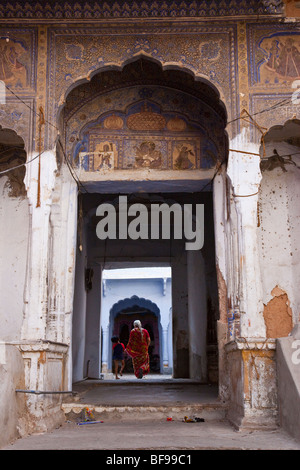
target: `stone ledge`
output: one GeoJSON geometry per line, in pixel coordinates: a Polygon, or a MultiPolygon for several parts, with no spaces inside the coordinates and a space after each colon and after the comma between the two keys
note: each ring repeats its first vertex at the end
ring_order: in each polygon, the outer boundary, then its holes
{"type": "Polygon", "coordinates": [[[225,347],[226,352],[229,352],[239,350],[276,350],[276,339],[270,338],[238,338],[234,340],[227,343],[225,347]]]}
{"type": "Polygon", "coordinates": [[[51,341],[45,340],[41,340],[39,341],[27,341],[15,342],[14,345],[19,348],[20,352],[37,352],[44,351],[55,352],[64,354],[68,349],[69,347],[70,346],[64,343],[58,343],[51,341]]]}
{"type": "Polygon", "coordinates": [[[62,409],[65,414],[67,420],[75,422],[81,421],[80,416],[82,412],[85,408],[89,408],[93,413],[96,420],[114,420],[121,421],[144,420],[154,419],[159,420],[166,420],[167,417],[172,417],[172,420],[183,420],[184,416],[190,417],[195,416],[203,418],[209,421],[222,420],[226,419],[227,407],[225,404],[212,404],[190,405],[191,404],[176,406],[177,405],[161,406],[110,406],[92,406],[88,404],[78,404],[71,403],[67,404],[62,404],[62,409]]]}

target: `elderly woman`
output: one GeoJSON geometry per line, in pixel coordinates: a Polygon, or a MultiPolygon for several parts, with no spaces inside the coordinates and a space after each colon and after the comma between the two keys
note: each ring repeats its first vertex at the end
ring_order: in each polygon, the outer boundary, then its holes
{"type": "Polygon", "coordinates": [[[135,320],[133,326],[135,327],[131,330],[128,344],[125,351],[131,356],[133,365],[134,373],[136,377],[140,379],[149,372],[149,358],[148,349],[150,342],[150,337],[148,331],[142,327],[140,320],[135,320]]]}

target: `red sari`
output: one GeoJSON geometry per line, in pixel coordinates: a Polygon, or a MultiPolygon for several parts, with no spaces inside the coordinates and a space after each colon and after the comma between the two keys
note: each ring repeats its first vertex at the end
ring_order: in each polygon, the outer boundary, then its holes
{"type": "Polygon", "coordinates": [[[149,335],[148,330],[142,329],[142,333],[139,329],[133,329],[130,333],[129,341],[126,348],[126,352],[131,356],[133,364],[134,373],[137,378],[141,378],[140,373],[140,369],[145,376],[149,371],[149,364],[148,341],[149,335]]]}

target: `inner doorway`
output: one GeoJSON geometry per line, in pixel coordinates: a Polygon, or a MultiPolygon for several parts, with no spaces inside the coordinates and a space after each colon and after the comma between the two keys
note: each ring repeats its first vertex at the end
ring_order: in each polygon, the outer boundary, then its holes
{"type": "MultiPolygon", "coordinates": [[[[130,194],[131,205],[141,201],[146,205],[158,200],[182,204],[204,204],[204,236],[205,242],[201,250],[189,251],[185,250],[185,240],[172,237],[168,239],[151,239],[123,240],[113,239],[99,240],[96,233],[96,227],[99,219],[96,215],[96,210],[100,203],[113,203],[117,208],[118,194],[87,194],[81,200],[83,219],[78,224],[81,230],[78,236],[78,247],[73,322],[73,372],[78,381],[85,377],[99,377],[102,372],[102,354],[114,332],[116,315],[123,315],[131,309],[142,308],[149,313],[162,314],[155,303],[141,295],[136,299],[123,295],[108,309],[111,315],[103,329],[101,325],[106,294],[100,287],[105,277],[105,270],[127,266],[149,267],[168,266],[172,268],[172,284],[171,288],[172,306],[172,377],[177,378],[191,378],[204,382],[216,382],[218,378],[218,356],[216,326],[218,318],[218,295],[214,251],[214,234],[212,192],[202,191],[194,193],[157,193],[130,194]],[[119,300],[124,303],[118,305],[119,300]]],[[[107,370],[111,367],[108,355],[107,362],[107,370]]],[[[160,365],[163,353],[160,349],[160,365]]],[[[164,289],[163,280],[160,288],[164,289]]]]}
{"type": "MultiPolygon", "coordinates": [[[[172,300],[171,267],[154,267],[150,266],[141,268],[103,269],[102,276],[101,327],[102,343],[101,355],[102,359],[101,369],[103,373],[112,371],[112,346],[109,340],[112,336],[118,336],[126,348],[129,338],[130,332],[133,328],[134,320],[140,320],[143,327],[148,331],[151,340],[149,348],[150,374],[172,374],[173,365],[172,340],[172,300]]],[[[125,366],[124,373],[133,373],[132,361],[125,353],[125,366]]]]}

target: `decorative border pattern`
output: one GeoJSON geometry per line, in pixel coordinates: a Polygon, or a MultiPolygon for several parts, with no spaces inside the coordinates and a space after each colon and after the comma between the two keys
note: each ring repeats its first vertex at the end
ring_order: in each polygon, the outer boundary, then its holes
{"type": "Polygon", "coordinates": [[[90,0],[83,1],[77,0],[60,1],[54,0],[49,0],[45,3],[37,1],[31,2],[24,0],[10,0],[12,1],[0,5],[0,18],[20,18],[46,20],[58,19],[93,20],[116,18],[182,18],[186,17],[195,18],[202,18],[209,17],[214,18],[255,15],[266,16],[281,16],[283,13],[284,2],[281,0],[202,0],[164,0],[163,2],[146,0],[142,2],[135,2],[123,0],[108,0],[105,2],[90,0]]]}
{"type": "Polygon", "coordinates": [[[50,27],[48,34],[49,53],[48,58],[48,91],[49,121],[55,119],[60,108],[63,104],[69,90],[82,80],[87,80],[93,75],[110,66],[122,68],[126,63],[135,57],[144,56],[154,59],[163,67],[171,65],[179,69],[191,71],[197,77],[202,77],[213,84],[219,91],[221,99],[227,108],[227,113],[235,117],[238,113],[239,101],[237,95],[238,82],[237,69],[237,28],[235,24],[226,26],[190,24],[186,25],[162,26],[156,25],[144,25],[140,28],[129,23],[126,27],[114,27],[110,26],[95,28],[64,28],[50,27]],[[176,37],[176,47],[173,46],[176,37]],[[209,50],[212,45],[214,50],[209,50]],[[210,42],[206,41],[209,36],[210,42]]]}
{"type": "MultiPolygon", "coordinates": [[[[268,94],[262,93],[255,93],[250,95],[250,112],[252,115],[256,113],[257,117],[255,116],[259,125],[267,129],[277,125],[284,125],[289,120],[293,118],[300,119],[300,109],[299,105],[293,104],[291,100],[291,94],[289,93],[268,94]],[[276,108],[276,115],[274,115],[274,110],[270,109],[270,111],[267,110],[272,107],[278,105],[276,108]]],[[[256,142],[262,137],[257,128],[251,126],[251,131],[252,137],[256,142]]]]}

